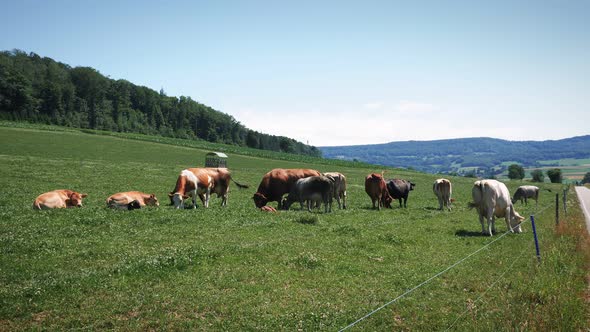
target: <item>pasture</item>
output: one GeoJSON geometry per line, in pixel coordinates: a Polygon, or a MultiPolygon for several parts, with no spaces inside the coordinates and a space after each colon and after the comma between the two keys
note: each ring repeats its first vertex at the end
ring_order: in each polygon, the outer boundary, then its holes
{"type": "MultiPolygon", "coordinates": [[[[394,201],[394,209],[373,210],[363,187],[365,175],[385,168],[311,159],[305,162],[272,159],[229,153],[229,167],[235,180],[251,186],[240,191],[232,183],[227,208],[219,207],[221,199],[213,198],[208,209],[175,210],[168,206],[168,194],[182,168],[202,166],[207,150],[117,137],[88,134],[73,130],[57,131],[0,127],[0,330],[69,329],[180,330],[339,330],[494,240],[481,235],[476,213],[467,208],[474,179],[451,177],[455,202],[453,211],[437,211],[438,203],[432,192],[433,175],[387,168],[385,178],[406,178],[417,184],[404,210],[394,201]],[[329,213],[292,210],[266,214],[255,208],[251,198],[264,174],[271,169],[280,167],[340,171],[348,177],[348,209],[329,213]],[[35,211],[30,207],[37,194],[62,187],[89,194],[80,209],[35,211]],[[156,194],[162,206],[131,211],[107,210],[104,200],[114,192],[136,190],[156,194]]],[[[553,194],[542,191],[537,210],[551,206],[536,216],[543,261],[537,264],[530,224],[525,222],[523,234],[509,234],[441,276],[358,324],[350,330],[484,330],[583,330],[588,324],[588,306],[585,301],[588,252],[575,194],[570,194],[569,213],[558,229],[554,224],[553,194]]],[[[536,212],[535,204],[515,207],[524,217],[536,212]]],[[[500,234],[508,230],[502,219],[496,222],[500,234]]],[[[545,183],[540,187],[557,191],[562,186],[545,183]]],[[[511,193],[522,183],[506,181],[511,193]]]]}

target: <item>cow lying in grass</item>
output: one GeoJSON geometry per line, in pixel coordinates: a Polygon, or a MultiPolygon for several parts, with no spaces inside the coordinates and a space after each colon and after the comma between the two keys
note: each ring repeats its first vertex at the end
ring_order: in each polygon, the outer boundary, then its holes
{"type": "Polygon", "coordinates": [[[56,190],[44,193],[38,196],[34,202],[33,209],[37,209],[39,210],[44,209],[63,208],[82,207],[82,199],[88,196],[85,194],[81,194],[77,192],[71,190],[67,190],[56,190]]]}

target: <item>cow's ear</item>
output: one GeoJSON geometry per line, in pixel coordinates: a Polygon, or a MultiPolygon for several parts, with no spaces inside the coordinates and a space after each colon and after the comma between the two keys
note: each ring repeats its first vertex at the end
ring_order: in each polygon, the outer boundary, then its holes
{"type": "Polygon", "coordinates": [[[89,195],[85,194],[81,194],[80,196],[83,198],[87,197],[89,195]]]}

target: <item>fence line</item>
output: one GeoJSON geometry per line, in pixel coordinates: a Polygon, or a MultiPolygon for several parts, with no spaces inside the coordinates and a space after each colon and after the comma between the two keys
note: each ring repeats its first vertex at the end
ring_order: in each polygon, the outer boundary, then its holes
{"type": "MultiPolygon", "coordinates": [[[[386,307],[396,302],[400,299],[406,296],[416,290],[429,283],[433,280],[460,264],[469,258],[483,250],[502,238],[512,231],[510,229],[498,237],[477,250],[473,252],[431,277],[414,287],[408,290],[402,294],[390,301],[375,309],[369,313],[343,328],[338,331],[341,332],[346,330],[354,326],[360,322],[376,313],[386,307]]],[[[535,214],[540,214],[552,206],[550,205],[536,212],[535,214]]],[[[521,221],[520,225],[524,224],[527,220],[526,220],[522,222],[521,221]]]]}

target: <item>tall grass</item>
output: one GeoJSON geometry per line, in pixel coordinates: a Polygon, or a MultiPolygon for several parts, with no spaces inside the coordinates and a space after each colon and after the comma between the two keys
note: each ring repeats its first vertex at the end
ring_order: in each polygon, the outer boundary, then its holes
{"type": "MultiPolygon", "coordinates": [[[[438,203],[430,189],[436,176],[388,168],[385,176],[407,178],[418,185],[409,198],[407,207],[374,211],[363,187],[364,175],[384,168],[347,163],[268,159],[261,156],[230,153],[229,162],[234,178],[252,187],[241,191],[232,185],[227,208],[220,207],[221,200],[214,197],[210,209],[175,210],[164,203],[181,169],[202,165],[209,148],[164,144],[82,132],[0,127],[0,294],[0,330],[63,329],[206,330],[338,330],[492,241],[479,234],[480,228],[475,212],[467,208],[473,179],[453,178],[455,205],[452,211],[437,211],[438,203]],[[267,214],[255,208],[251,198],[263,174],[275,167],[309,167],[324,171],[340,171],[348,177],[349,208],[328,213],[293,210],[267,214]],[[80,209],[33,211],[30,205],[39,193],[60,188],[69,188],[90,194],[80,209]],[[159,207],[130,211],[107,210],[105,200],[112,193],[128,190],[153,191],[163,204],[159,207]]],[[[460,317],[453,330],[583,330],[587,325],[587,305],[584,301],[587,265],[587,240],[579,235],[583,229],[575,199],[571,194],[568,215],[556,230],[551,208],[536,216],[543,260],[537,264],[530,225],[526,225],[524,234],[510,234],[447,273],[357,325],[356,330],[444,330],[460,317]],[[487,288],[500,277],[494,288],[487,288]]],[[[538,209],[553,204],[553,195],[542,193],[538,209]]],[[[517,207],[522,216],[536,213],[535,204],[517,207]]],[[[559,190],[559,185],[541,184],[543,188],[559,190]]],[[[506,231],[505,223],[498,221],[498,231],[506,231]]],[[[507,182],[512,191],[521,183],[507,182]]]]}

